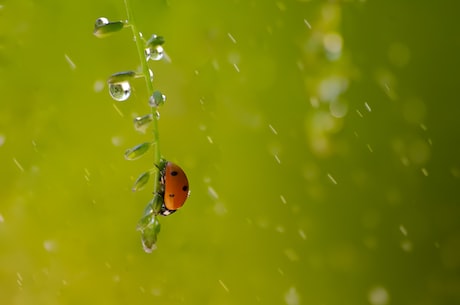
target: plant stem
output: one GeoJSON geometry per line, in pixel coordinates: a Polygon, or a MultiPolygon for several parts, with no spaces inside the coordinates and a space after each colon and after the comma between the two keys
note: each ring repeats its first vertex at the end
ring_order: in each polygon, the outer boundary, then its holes
{"type": "MultiPolygon", "coordinates": [[[[151,97],[154,92],[153,83],[150,75],[150,71],[144,51],[144,41],[140,33],[137,29],[132,10],[130,0],[124,0],[125,5],[128,19],[128,23],[132,30],[135,41],[142,70],[146,84],[148,96],[151,97]]],[[[154,106],[151,109],[153,117],[152,125],[153,129],[153,135],[154,165],[160,165],[161,155],[159,142],[158,121],[157,110],[154,106]]],[[[159,178],[160,174],[157,169],[154,176],[154,195],[159,191],[159,178]]]]}

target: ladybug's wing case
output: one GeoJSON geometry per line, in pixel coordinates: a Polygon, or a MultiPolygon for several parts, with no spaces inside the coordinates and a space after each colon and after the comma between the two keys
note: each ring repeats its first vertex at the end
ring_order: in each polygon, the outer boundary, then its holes
{"type": "Polygon", "coordinates": [[[175,164],[171,162],[167,162],[165,169],[164,176],[164,186],[165,190],[164,195],[164,203],[167,209],[173,211],[178,209],[183,206],[189,194],[189,185],[188,180],[184,172],[180,167],[175,164]]]}

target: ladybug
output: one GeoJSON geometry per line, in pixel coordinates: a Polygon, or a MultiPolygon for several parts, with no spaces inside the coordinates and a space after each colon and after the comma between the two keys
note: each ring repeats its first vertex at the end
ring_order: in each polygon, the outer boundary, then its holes
{"type": "Polygon", "coordinates": [[[190,193],[189,188],[189,183],[185,173],[179,166],[171,162],[165,160],[161,162],[159,167],[160,171],[160,181],[162,188],[160,192],[163,202],[160,210],[160,214],[164,216],[170,215],[183,206],[190,193]]]}

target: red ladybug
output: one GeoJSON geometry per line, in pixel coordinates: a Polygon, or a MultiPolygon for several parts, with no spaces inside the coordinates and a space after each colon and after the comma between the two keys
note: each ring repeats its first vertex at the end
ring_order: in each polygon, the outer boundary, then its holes
{"type": "Polygon", "coordinates": [[[161,215],[166,216],[170,215],[183,206],[190,193],[189,188],[189,183],[185,173],[179,166],[171,162],[167,161],[163,161],[159,166],[160,170],[160,182],[162,185],[162,190],[160,194],[163,199],[163,203],[160,212],[161,215]]]}

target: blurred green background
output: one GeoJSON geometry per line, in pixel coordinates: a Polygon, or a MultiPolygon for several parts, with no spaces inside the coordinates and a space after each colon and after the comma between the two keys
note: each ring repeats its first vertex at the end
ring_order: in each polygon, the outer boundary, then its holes
{"type": "Polygon", "coordinates": [[[0,304],[373,304],[460,304],[460,136],[458,103],[460,38],[455,22],[459,8],[455,1],[217,1],[132,1],[139,29],[148,37],[153,33],[165,36],[168,60],[152,63],[155,87],[168,95],[159,122],[161,153],[187,171],[192,195],[178,213],[161,219],[162,228],[156,252],[144,254],[136,226],[152,191],[131,192],[132,183],[141,172],[152,167],[152,157],[129,162],[122,157],[125,149],[151,139],[151,133],[140,134],[132,127],[132,118],[149,112],[144,81],[136,79],[131,99],[121,104],[110,99],[105,81],[114,72],[137,69],[139,61],[129,29],[102,40],[91,35],[95,19],[102,16],[115,20],[127,18],[123,1],[47,1],[17,0],[0,2],[0,281],[0,304]]]}

